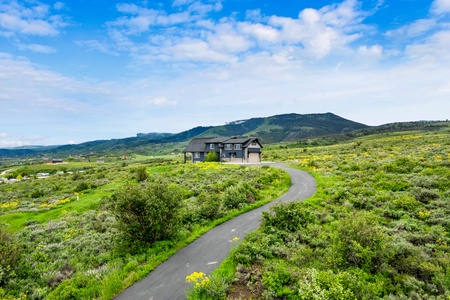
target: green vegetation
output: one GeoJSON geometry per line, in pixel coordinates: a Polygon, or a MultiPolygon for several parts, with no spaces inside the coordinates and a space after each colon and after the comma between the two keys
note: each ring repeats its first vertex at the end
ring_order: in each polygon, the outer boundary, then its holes
{"type": "Polygon", "coordinates": [[[209,151],[205,158],[205,162],[219,162],[219,158],[217,153],[212,151],[210,153],[209,151]]]}
{"type": "Polygon", "coordinates": [[[108,162],[73,162],[61,164],[42,164],[10,167],[8,174],[21,175],[23,180],[13,183],[0,183],[0,299],[110,299],[131,284],[147,275],[150,271],[177,251],[213,227],[235,216],[272,200],[287,190],[291,181],[286,173],[274,168],[225,165],[216,163],[180,164],[178,159],[136,157],[108,162]]]}
{"type": "Polygon", "coordinates": [[[261,227],[240,242],[226,261],[208,278],[203,278],[193,284],[194,289],[188,292],[189,299],[450,299],[450,132],[448,127],[438,128],[434,131],[414,131],[362,136],[351,142],[327,146],[296,148],[287,144],[285,149],[274,149],[264,153],[265,159],[286,161],[294,167],[306,170],[314,174],[318,184],[317,194],[304,202],[275,205],[269,213],[264,214],[261,227]]]}
{"type": "Polygon", "coordinates": [[[158,241],[171,240],[180,229],[181,225],[180,211],[182,206],[182,189],[178,186],[174,184],[170,184],[162,179],[158,181],[152,182],[139,185],[135,184],[128,185],[114,194],[112,200],[113,204],[111,209],[116,218],[118,223],[118,227],[122,234],[124,242],[135,244],[146,244],[150,245],[158,241]]]}

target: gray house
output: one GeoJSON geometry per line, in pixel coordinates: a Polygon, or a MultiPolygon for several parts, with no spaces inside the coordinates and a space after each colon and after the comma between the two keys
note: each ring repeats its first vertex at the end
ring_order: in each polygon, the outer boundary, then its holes
{"type": "Polygon", "coordinates": [[[257,163],[261,162],[261,151],[263,147],[257,138],[237,137],[208,137],[204,138],[193,138],[184,151],[186,160],[186,154],[190,152],[192,162],[203,162],[209,152],[215,152],[221,161],[257,163]]]}

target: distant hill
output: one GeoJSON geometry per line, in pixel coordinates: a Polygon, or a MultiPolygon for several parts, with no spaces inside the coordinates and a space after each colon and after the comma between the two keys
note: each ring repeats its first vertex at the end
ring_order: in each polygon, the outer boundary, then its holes
{"type": "Polygon", "coordinates": [[[370,126],[348,120],[331,113],[325,113],[323,114],[286,114],[273,116],[265,118],[254,118],[247,120],[233,122],[226,125],[214,127],[204,132],[201,136],[250,136],[259,138],[265,143],[271,143],[293,141],[303,138],[350,132],[356,130],[367,128],[370,126]]]}
{"type": "Polygon", "coordinates": [[[182,149],[193,137],[218,136],[240,136],[257,137],[265,144],[297,141],[301,139],[345,134],[346,136],[363,135],[378,132],[397,130],[425,129],[431,126],[438,126],[431,122],[415,122],[395,123],[372,127],[346,119],[331,113],[322,113],[320,114],[285,114],[266,117],[261,117],[244,120],[233,121],[221,126],[200,126],[176,134],[166,133],[139,133],[134,137],[106,140],[98,140],[72,145],[57,146],[52,148],[30,147],[23,149],[0,149],[0,156],[24,156],[43,155],[58,156],[97,153],[131,151],[138,151],[148,153],[163,148],[167,151],[171,149],[182,149]]]}

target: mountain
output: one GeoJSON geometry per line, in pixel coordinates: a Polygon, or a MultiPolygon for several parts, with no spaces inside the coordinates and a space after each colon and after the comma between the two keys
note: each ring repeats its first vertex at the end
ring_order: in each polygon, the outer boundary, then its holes
{"type": "Polygon", "coordinates": [[[350,132],[356,130],[367,128],[370,126],[348,120],[331,113],[326,113],[322,114],[286,114],[273,116],[265,118],[254,118],[247,120],[235,121],[222,126],[216,126],[204,132],[201,136],[250,136],[259,138],[264,143],[273,143],[299,140],[299,139],[326,135],[350,132]]]}
{"type": "Polygon", "coordinates": [[[0,156],[31,155],[35,154],[62,155],[97,153],[135,149],[142,149],[153,145],[176,143],[185,143],[195,137],[214,136],[246,136],[257,137],[264,143],[272,143],[298,140],[304,138],[344,133],[369,128],[369,126],[346,119],[331,113],[325,113],[321,114],[285,114],[268,117],[261,117],[244,120],[233,121],[221,126],[202,126],[193,128],[176,134],[164,133],[138,133],[136,137],[132,137],[120,139],[102,140],[91,141],[79,144],[60,146],[52,149],[40,150],[39,148],[33,149],[28,149],[0,151],[0,156]]]}

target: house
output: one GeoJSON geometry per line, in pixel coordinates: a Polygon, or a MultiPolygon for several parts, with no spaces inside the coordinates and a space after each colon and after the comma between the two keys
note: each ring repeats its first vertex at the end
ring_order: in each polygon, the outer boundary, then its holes
{"type": "Polygon", "coordinates": [[[185,163],[187,153],[190,153],[192,162],[203,162],[209,152],[215,152],[221,161],[236,162],[259,163],[261,162],[261,151],[263,147],[257,138],[239,137],[207,137],[203,138],[193,138],[184,151],[185,157],[185,163]]]}

